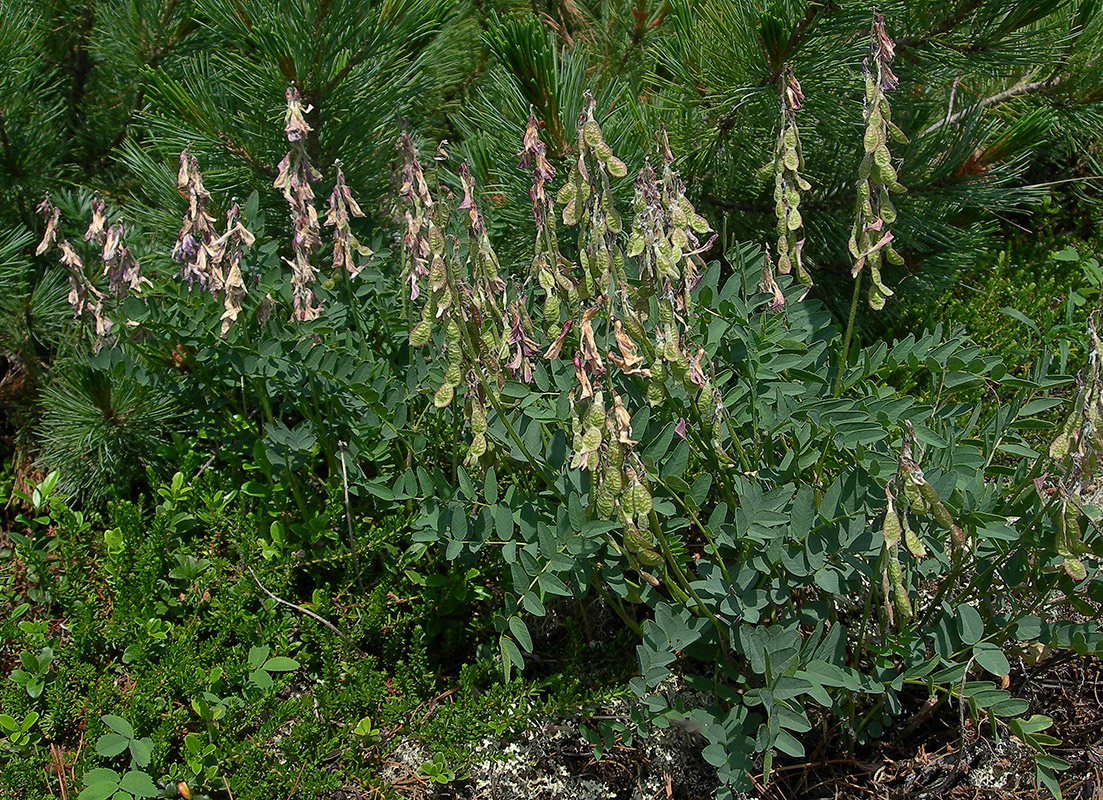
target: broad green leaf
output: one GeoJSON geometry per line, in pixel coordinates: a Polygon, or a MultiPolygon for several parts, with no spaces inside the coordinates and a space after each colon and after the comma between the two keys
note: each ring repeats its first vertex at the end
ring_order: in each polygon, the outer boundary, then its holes
{"type": "Polygon", "coordinates": [[[274,681],[269,673],[262,669],[258,669],[250,673],[249,677],[249,681],[263,690],[268,690],[274,685],[274,681]]]}
{"type": "Polygon", "coordinates": [[[689,453],[689,444],[688,440],[682,439],[675,447],[668,457],[662,461],[661,474],[664,479],[668,478],[672,476],[681,477],[685,470],[688,463],[689,453]]]}
{"type": "Polygon", "coordinates": [[[963,642],[967,645],[974,645],[984,636],[984,625],[982,617],[976,609],[969,605],[964,604],[959,606],[957,620],[959,633],[963,642]]]}
{"type": "Polygon", "coordinates": [[[130,753],[134,763],[141,767],[147,766],[151,759],[154,747],[153,739],[147,737],[139,739],[131,740],[129,744],[130,753]]]}
{"type": "Polygon", "coordinates": [[[542,617],[546,615],[546,610],[539,598],[535,593],[530,591],[525,593],[523,597],[523,603],[526,611],[538,617],[542,617]]]}
{"type": "Polygon", "coordinates": [[[248,655],[248,663],[255,669],[260,669],[267,659],[270,652],[270,647],[266,645],[256,645],[250,648],[248,655]]]}
{"type": "Polygon", "coordinates": [[[144,772],[135,770],[131,770],[124,774],[121,779],[119,785],[121,789],[130,793],[136,797],[157,797],[161,795],[161,792],[155,784],[150,776],[144,772]]]}
{"type": "Polygon", "coordinates": [[[533,646],[531,636],[524,621],[520,617],[514,616],[509,618],[508,625],[518,645],[525,651],[532,652],[533,646]]]}
{"type": "Polygon", "coordinates": [[[288,657],[272,657],[265,662],[262,669],[269,672],[279,672],[292,671],[298,669],[300,665],[296,660],[288,657]]]}
{"type": "Polygon", "coordinates": [[[801,758],[805,756],[805,748],[801,742],[785,730],[779,730],[773,743],[774,747],[781,752],[794,758],[801,758]]]}
{"type": "Polygon", "coordinates": [[[118,734],[129,739],[133,739],[136,735],[135,731],[131,724],[121,717],[109,714],[101,716],[101,720],[112,730],[118,734]]]}
{"type": "Polygon", "coordinates": [[[994,645],[986,643],[979,643],[973,649],[973,655],[977,664],[990,673],[1002,678],[1010,673],[1010,665],[1003,651],[994,645]]]}
{"type": "Polygon", "coordinates": [[[95,749],[97,754],[103,757],[111,758],[118,755],[127,749],[131,740],[127,737],[117,733],[109,733],[100,736],[96,743],[95,749]]]}
{"type": "Polygon", "coordinates": [[[495,468],[492,465],[488,470],[484,478],[484,496],[488,504],[493,505],[498,502],[498,485],[495,468]]]}
{"type": "Polygon", "coordinates": [[[78,796],[78,800],[105,800],[115,794],[119,786],[119,775],[115,770],[107,768],[95,768],[86,772],[82,779],[86,788],[82,790],[78,796]]]}

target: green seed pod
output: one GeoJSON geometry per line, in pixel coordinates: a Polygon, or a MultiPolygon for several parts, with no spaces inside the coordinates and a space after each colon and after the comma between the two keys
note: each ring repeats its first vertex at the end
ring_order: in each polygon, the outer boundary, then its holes
{"type": "Polygon", "coordinates": [[[784,151],[783,156],[783,164],[785,168],[793,172],[799,171],[799,159],[796,150],[789,148],[784,151]]]}
{"type": "Polygon", "coordinates": [[[605,166],[610,176],[618,179],[626,177],[627,173],[627,168],[624,162],[614,156],[605,161],[605,166]]]}
{"type": "Polygon", "coordinates": [[[659,405],[663,400],[665,395],[662,384],[663,383],[653,380],[648,383],[646,391],[645,398],[649,405],[653,407],[659,405]]]}
{"type": "Polygon", "coordinates": [[[596,506],[600,519],[611,519],[615,513],[616,509],[616,494],[607,487],[603,487],[597,497],[597,502],[596,506]]]}
{"type": "Polygon", "coordinates": [[[454,320],[449,319],[446,325],[445,332],[445,340],[449,346],[458,347],[460,343],[461,339],[460,329],[454,320]]]}
{"type": "MultiPolygon", "coordinates": [[[[613,465],[611,457],[607,463],[603,480],[604,487],[611,491],[614,495],[619,496],[624,487],[624,477],[620,468],[621,460],[618,456],[617,464],[613,465]]],[[[610,457],[612,454],[612,448],[610,448],[610,457]]]]}
{"type": "Polygon", "coordinates": [[[439,255],[435,255],[432,260],[430,266],[429,283],[430,287],[435,291],[439,290],[444,287],[447,281],[447,267],[444,258],[439,255]]]}
{"type": "Polygon", "coordinates": [[[671,216],[672,224],[678,227],[685,227],[688,223],[688,217],[685,211],[679,206],[675,204],[671,216]]]}
{"type": "Polygon", "coordinates": [[[665,326],[672,325],[674,321],[674,313],[672,305],[669,303],[661,300],[658,304],[658,319],[661,324],[665,326]]]}
{"type": "Polygon", "coordinates": [[[597,427],[591,427],[586,430],[582,437],[581,450],[585,452],[595,452],[600,448],[603,438],[603,433],[601,428],[597,427]]]}
{"type": "Polygon", "coordinates": [[[641,482],[637,481],[627,489],[625,495],[632,495],[631,505],[634,509],[634,513],[638,516],[646,516],[652,511],[653,505],[652,497],[646,486],[641,482]]]}
{"type": "Polygon", "coordinates": [[[917,484],[912,479],[905,479],[903,487],[903,494],[913,512],[923,515],[929,513],[930,507],[929,503],[924,499],[917,484]]]}
{"type": "Polygon", "coordinates": [[[898,515],[894,507],[890,498],[888,504],[883,525],[883,535],[886,546],[890,547],[895,547],[899,542],[903,532],[903,528],[898,515]]]}
{"type": "Polygon", "coordinates": [[[887,566],[890,583],[892,587],[893,600],[897,611],[903,620],[912,620],[912,611],[903,578],[902,568],[898,556],[898,545],[889,549],[887,566]]]}
{"type": "Polygon", "coordinates": [[[647,340],[647,335],[639,319],[632,313],[626,313],[623,318],[623,323],[631,338],[637,342],[643,342],[647,340]]]}
{"type": "Polygon", "coordinates": [[[1072,437],[1080,423],[1080,419],[1081,415],[1079,411],[1075,411],[1068,416],[1062,426],[1058,435],[1051,444],[1049,450],[1050,457],[1056,460],[1061,460],[1068,454],[1072,437]]]}
{"type": "Polygon", "coordinates": [[[911,555],[918,559],[924,558],[927,554],[926,549],[922,541],[914,531],[910,527],[908,523],[906,514],[902,514],[901,519],[903,530],[904,541],[907,548],[911,555]]]}
{"type": "Polygon", "coordinates": [[[471,410],[471,422],[470,424],[472,432],[477,436],[486,434],[488,427],[485,409],[478,403],[472,403],[471,410]]]}
{"type": "Polygon", "coordinates": [[[589,428],[599,428],[604,426],[606,421],[605,408],[604,409],[603,399],[599,392],[594,398],[587,410],[583,422],[584,427],[589,428]]]}
{"type": "Polygon", "coordinates": [[[654,542],[650,535],[641,530],[629,520],[624,526],[624,541],[625,549],[632,553],[638,553],[644,550],[650,549],[654,546],[654,542]]]}
{"type": "Polygon", "coordinates": [[[606,464],[608,468],[606,476],[606,482],[613,481],[609,473],[609,470],[618,471],[618,476],[615,482],[618,493],[623,486],[623,479],[619,477],[619,470],[623,463],[623,449],[620,443],[614,439],[609,444],[607,452],[606,464]]]}
{"type": "Polygon", "coordinates": [[[425,320],[420,320],[411,331],[409,337],[409,341],[411,346],[416,348],[421,347],[428,343],[431,338],[432,330],[431,324],[425,320]]]}
{"type": "Polygon", "coordinates": [[[604,162],[607,161],[613,157],[613,152],[610,146],[603,141],[599,141],[594,147],[595,154],[599,160],[604,162]]]}
{"type": "Polygon", "coordinates": [[[464,462],[474,463],[484,455],[487,449],[487,442],[484,434],[476,434],[473,438],[464,462]]]}
{"type": "Polygon", "coordinates": [[[452,402],[454,395],[454,387],[451,383],[445,382],[438,389],[434,395],[434,405],[438,408],[445,408],[452,402]]]}
{"type": "Polygon", "coordinates": [[[583,137],[586,143],[592,148],[596,148],[603,143],[602,132],[598,123],[591,119],[585,122],[583,128],[583,137]]]}
{"type": "Polygon", "coordinates": [[[652,380],[660,384],[664,382],[666,378],[666,366],[664,361],[660,360],[655,360],[651,365],[650,370],[652,380]]]}
{"type": "Polygon", "coordinates": [[[450,364],[447,369],[445,379],[446,383],[454,388],[459,386],[462,382],[462,370],[460,364],[450,364]]]}
{"type": "Polygon", "coordinates": [[[442,230],[430,221],[428,239],[430,250],[434,255],[440,255],[444,253],[445,245],[445,238],[442,230]]]}
{"type": "Polygon", "coordinates": [[[554,294],[548,294],[545,298],[543,310],[543,317],[545,321],[550,324],[558,323],[560,314],[561,304],[559,297],[554,294]]]}
{"type": "Polygon", "coordinates": [[[459,345],[452,345],[447,348],[446,353],[446,362],[449,369],[454,368],[460,369],[463,364],[463,355],[459,345]]]}
{"type": "Polygon", "coordinates": [[[785,149],[796,149],[798,143],[796,130],[789,124],[785,129],[782,137],[783,143],[785,149]]]}

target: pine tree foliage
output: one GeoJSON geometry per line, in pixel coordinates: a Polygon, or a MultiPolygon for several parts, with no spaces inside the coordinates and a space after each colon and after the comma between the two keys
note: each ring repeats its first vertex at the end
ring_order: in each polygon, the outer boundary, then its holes
{"type": "MultiPolygon", "coordinates": [[[[771,240],[774,221],[773,182],[755,178],[778,137],[779,92],[790,69],[804,91],[804,102],[797,116],[803,152],[802,174],[811,184],[802,205],[807,244],[803,252],[820,282],[848,273],[852,260],[846,247],[863,144],[863,60],[868,58],[873,5],[866,2],[675,0],[668,3],[578,3],[570,29],[550,17],[543,24],[559,33],[557,63],[572,65],[573,81],[604,88],[630,62],[633,66],[605,99],[620,125],[610,128],[610,141],[631,160],[655,146],[640,134],[655,119],[665,123],[688,185],[697,187],[702,211],[737,237],[771,240]],[[608,33],[622,29],[620,56],[609,49],[608,33]],[[641,21],[638,36],[623,30],[627,20],[641,21]]],[[[877,4],[895,48],[899,89],[891,95],[892,118],[909,140],[892,148],[893,164],[906,193],[899,197],[895,239],[907,266],[887,272],[887,282],[906,291],[929,288],[930,282],[984,258],[999,217],[1027,208],[1046,187],[1028,184],[1025,173],[1033,153],[1058,145],[1063,161],[1081,172],[1056,178],[1091,174],[1100,129],[1103,14],[1098,3],[1063,0],[1011,4],[981,0],[877,4]]],[[[505,180],[507,143],[498,132],[517,129],[530,103],[544,127],[564,125],[559,96],[568,86],[511,54],[537,50],[518,35],[524,24],[513,20],[487,32],[487,42],[498,61],[484,85],[485,96],[473,103],[466,129],[490,185],[505,180]]]]}

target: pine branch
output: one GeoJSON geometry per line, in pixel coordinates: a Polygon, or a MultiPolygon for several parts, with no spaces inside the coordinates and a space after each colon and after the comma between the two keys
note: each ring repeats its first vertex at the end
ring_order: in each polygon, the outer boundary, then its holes
{"type": "Polygon", "coordinates": [[[931,125],[920,133],[920,138],[936,131],[945,126],[955,125],[974,113],[993,106],[998,105],[1018,97],[1047,91],[1057,87],[1063,81],[1059,75],[1045,80],[1022,83],[990,96],[939,121],[931,125]]]}
{"type": "Polygon", "coordinates": [[[896,50],[899,54],[902,50],[909,49],[924,45],[932,39],[943,34],[947,33],[960,24],[983,4],[984,0],[967,0],[956,10],[931,27],[929,32],[920,36],[905,37],[896,41],[896,50]]]}

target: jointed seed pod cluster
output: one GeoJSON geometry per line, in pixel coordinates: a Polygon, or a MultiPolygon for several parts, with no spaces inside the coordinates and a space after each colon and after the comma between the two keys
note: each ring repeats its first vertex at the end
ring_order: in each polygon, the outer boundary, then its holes
{"type": "Polygon", "coordinates": [[[864,155],[859,168],[856,211],[848,246],[855,261],[851,272],[855,278],[868,265],[871,279],[868,301],[872,308],[881,309],[892,292],[882,281],[881,268],[883,262],[898,266],[905,262],[893,245],[893,236],[890,227],[896,220],[898,214],[890,196],[907,190],[899,183],[888,146],[889,138],[901,144],[907,142],[905,135],[891,120],[891,110],[886,94],[897,87],[897,79],[890,66],[895,54],[893,42],[887,36],[883,17],[879,15],[874,18],[870,55],[862,65],[865,86],[864,107],[865,132],[863,138],[864,155]]]}
{"type": "Polygon", "coordinates": [[[795,270],[796,280],[810,287],[813,279],[803,264],[802,253],[805,239],[803,218],[800,211],[801,192],[811,190],[811,184],[801,176],[800,171],[804,166],[796,114],[804,100],[800,85],[791,69],[786,69],[782,77],[780,94],[781,116],[778,136],[773,159],[762,171],[775,179],[773,196],[777,221],[776,251],[778,272],[785,275],[795,270]]]}
{"type": "Polygon", "coordinates": [[[894,608],[901,621],[911,620],[913,613],[904,582],[899,546],[902,541],[911,556],[918,560],[926,557],[927,553],[924,543],[910,526],[908,514],[931,517],[937,525],[949,534],[945,549],[955,565],[961,558],[965,545],[964,533],[943,501],[924,475],[915,455],[918,451],[914,428],[905,420],[896,474],[886,489],[887,506],[882,529],[884,540],[882,586],[885,598],[892,597],[892,604],[885,607],[891,622],[894,608]]]}
{"type": "MultiPolygon", "coordinates": [[[[443,408],[462,392],[471,439],[465,463],[472,467],[489,456],[488,413],[506,413],[501,392],[507,377],[531,383],[537,359],[564,364],[574,373],[574,388],[569,392],[571,467],[589,472],[591,515],[621,523],[622,537],[610,542],[648,582],[660,582],[650,571],[663,562],[646,470],[635,449],[626,386],[636,382],[650,403],[687,402],[696,440],[709,442],[722,459],[723,403],[713,385],[704,349],[691,343],[691,331],[696,330],[692,294],[705,267],[701,254],[716,240],[708,223],[696,212],[675,169],[664,134],[657,137],[660,173],[647,164],[636,177],[630,231],[615,204],[612,182],[627,177],[627,166],[614,154],[596,117],[594,99],[588,95],[577,124],[576,152],[563,185],[553,196],[548,186],[555,177],[535,118],[527,122],[519,155],[520,167],[529,172],[536,236],[532,266],[521,287],[504,281],[478,205],[476,186],[465,164],[459,168],[463,233],[453,231],[451,193],[444,187],[431,192],[416,149],[407,136],[400,141],[400,198],[407,280],[411,299],[423,298],[410,332],[411,346],[427,345],[438,330],[444,353],[444,380],[435,388],[434,403],[443,408]],[[577,226],[575,258],[563,254],[556,225],[577,226]],[[528,304],[539,307],[542,324],[533,324],[528,304]]],[[[689,435],[683,422],[678,435],[689,435]]]]}

